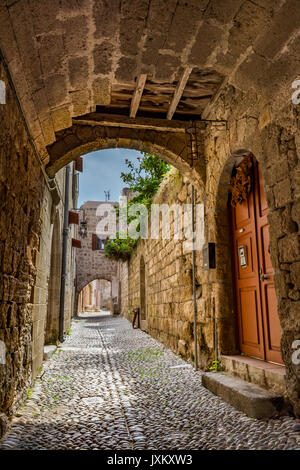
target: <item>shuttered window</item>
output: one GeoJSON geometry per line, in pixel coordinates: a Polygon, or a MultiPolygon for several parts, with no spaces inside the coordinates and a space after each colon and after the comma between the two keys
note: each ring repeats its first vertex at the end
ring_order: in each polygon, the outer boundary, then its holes
{"type": "Polygon", "coordinates": [[[78,172],[83,172],[83,161],[82,157],[78,157],[75,161],[75,170],[80,171],[78,172]]]}
{"type": "Polygon", "coordinates": [[[92,250],[104,250],[105,244],[106,244],[106,240],[104,239],[102,239],[95,234],[93,234],[92,237],[92,250]]]}
{"type": "Polygon", "coordinates": [[[98,238],[96,234],[92,234],[92,250],[97,250],[97,238],[98,238]]]}
{"type": "Polygon", "coordinates": [[[69,215],[68,222],[70,226],[70,224],[74,224],[78,225],[79,223],[79,214],[73,211],[69,211],[69,215]]]}
{"type": "Polygon", "coordinates": [[[72,247],[77,248],[81,248],[81,241],[77,239],[72,238],[72,247]]]}

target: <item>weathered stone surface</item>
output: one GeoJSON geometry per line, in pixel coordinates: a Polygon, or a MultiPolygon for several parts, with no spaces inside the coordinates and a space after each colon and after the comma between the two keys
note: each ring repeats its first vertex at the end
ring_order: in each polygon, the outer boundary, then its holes
{"type": "Polygon", "coordinates": [[[127,320],[97,313],[86,315],[72,324],[72,333],[61,348],[44,366],[42,380],[37,383],[27,404],[18,410],[18,417],[13,420],[9,430],[2,440],[0,446],[1,450],[75,450],[85,449],[118,451],[123,450],[187,450],[293,450],[299,447],[299,436],[294,427],[295,420],[289,416],[282,416],[276,419],[256,420],[235,409],[201,385],[201,373],[142,331],[133,328],[127,320]]]}
{"type": "MultiPolygon", "coordinates": [[[[41,169],[40,163],[26,131],[18,105],[1,61],[0,68],[0,79],[6,83],[6,105],[1,105],[0,122],[0,203],[1,207],[0,220],[0,262],[1,266],[0,283],[0,337],[6,347],[6,364],[0,366],[0,408],[7,416],[11,415],[17,405],[23,400],[26,389],[37,374],[43,359],[43,351],[47,313],[49,271],[51,260],[51,234],[52,198],[41,169]]],[[[67,285],[65,319],[67,328],[73,308],[72,301],[72,274],[67,285]]],[[[55,179],[62,192],[65,169],[55,179]]],[[[58,206],[61,227],[63,215],[63,203],[58,206]]],[[[56,311],[58,311],[59,298],[56,298],[56,311]]],[[[69,254],[71,249],[69,242],[69,254]]]]}
{"type": "MultiPolygon", "coordinates": [[[[76,254],[76,306],[78,303],[78,314],[81,312],[82,306],[88,304],[85,300],[83,291],[83,298],[79,295],[85,287],[94,280],[106,280],[113,284],[109,288],[109,303],[112,298],[118,310],[118,282],[117,278],[118,270],[118,263],[105,257],[103,247],[97,250],[93,243],[93,237],[98,235],[101,240],[107,239],[105,233],[102,233],[102,239],[99,230],[99,225],[104,218],[106,213],[101,209],[106,203],[112,208],[119,203],[114,202],[88,201],[81,206],[79,214],[79,225],[84,219],[87,223],[87,236],[81,239],[81,247],[76,254]]],[[[102,305],[102,308],[106,307],[110,310],[113,305],[109,304],[102,305]]]]}
{"type": "MultiPolygon", "coordinates": [[[[232,170],[243,151],[252,151],[262,167],[270,217],[270,249],[283,336],[281,350],[287,369],[287,390],[295,411],[299,416],[299,369],[292,363],[291,345],[299,336],[299,289],[297,278],[299,255],[299,199],[300,195],[299,144],[299,106],[291,102],[292,83],[298,76],[299,36],[297,32],[299,15],[298,1],[274,2],[268,0],[223,2],[202,0],[183,2],[154,0],[150,5],[145,1],[112,2],[55,0],[41,2],[8,2],[0,7],[1,47],[16,88],[30,133],[41,160],[47,165],[48,174],[53,178],[62,167],[84,153],[109,147],[126,147],[151,152],[171,163],[197,187],[201,201],[205,203],[205,240],[217,242],[217,269],[203,273],[201,253],[197,260],[197,280],[201,288],[197,304],[199,311],[200,366],[206,368],[214,357],[213,316],[217,317],[219,352],[230,354],[236,352],[231,275],[231,260],[227,214],[228,186],[232,170]],[[150,128],[118,127],[111,116],[109,125],[89,126],[76,123],[72,118],[95,111],[97,105],[108,107],[107,113],[121,112],[123,124],[128,116],[138,73],[147,73],[147,82],[139,110],[146,114],[157,114],[164,120],[183,69],[194,66],[177,111],[188,120],[194,114],[208,120],[201,136],[199,158],[191,161],[184,133],[150,128]],[[215,127],[214,120],[227,121],[221,130],[215,127]]],[[[50,258],[49,244],[51,200],[44,187],[42,174],[25,131],[11,91],[8,86],[8,102],[1,115],[0,185],[1,197],[0,238],[1,262],[0,296],[4,305],[17,304],[17,312],[1,308],[1,337],[8,338],[7,380],[3,389],[6,410],[26,386],[30,373],[28,364],[32,359],[34,374],[38,369],[43,349],[41,317],[46,316],[47,290],[47,272],[50,258]],[[31,324],[33,333],[39,337],[30,350],[31,324]],[[44,220],[42,229],[38,222],[44,220]]],[[[191,254],[185,254],[181,243],[162,243],[158,241],[148,246],[149,266],[149,330],[176,351],[186,341],[186,356],[193,356],[191,293],[188,271],[191,263],[191,254]]],[[[141,245],[128,268],[124,266],[124,276],[130,277],[132,303],[125,308],[126,312],[139,302],[137,266],[133,266],[145,245],[141,245]]],[[[180,203],[191,202],[187,188],[178,188],[180,203]]],[[[138,116],[135,125],[145,121],[138,116]]],[[[150,126],[152,117],[145,122],[150,126]]],[[[70,300],[67,310],[70,317],[70,300]]]]}
{"type": "MultiPolygon", "coordinates": [[[[124,1],[99,2],[95,0],[72,2],[53,0],[50,5],[44,0],[39,2],[20,2],[3,5],[0,10],[1,32],[1,43],[8,62],[18,64],[13,67],[13,78],[15,83],[27,82],[29,91],[21,96],[22,106],[27,116],[30,130],[35,130],[35,138],[42,133],[40,124],[44,116],[33,96],[38,91],[46,96],[51,96],[50,83],[52,74],[63,74],[62,82],[77,91],[86,89],[90,92],[82,99],[81,110],[95,109],[98,104],[96,95],[90,100],[94,79],[109,77],[111,93],[108,101],[122,108],[125,102],[128,108],[138,72],[147,73],[151,82],[150,100],[143,107],[153,112],[153,102],[164,118],[175,86],[182,72],[182,67],[193,66],[200,69],[193,70],[191,93],[196,83],[201,93],[186,97],[180,107],[187,112],[195,106],[199,117],[225,76],[241,90],[248,91],[256,87],[262,97],[268,96],[270,103],[286,103],[287,93],[277,92],[284,86],[289,88],[297,73],[297,29],[299,22],[299,10],[297,0],[275,4],[246,2],[231,0],[221,5],[216,1],[178,2],[172,0],[151,2],[150,6],[147,1],[124,1]],[[34,121],[29,118],[35,110],[38,119],[34,121]],[[114,95],[114,87],[120,90],[114,95]],[[84,75],[83,62],[86,66],[84,75]],[[127,87],[122,90],[123,83],[127,87]]],[[[62,99],[62,89],[45,108],[46,114],[50,115],[51,110],[64,105],[72,118],[79,112],[66,93],[62,99]]]]}
{"type": "Polygon", "coordinates": [[[57,346],[55,345],[47,345],[45,346],[44,347],[44,352],[43,359],[48,361],[55,352],[57,348],[57,346]]]}
{"type": "Polygon", "coordinates": [[[234,377],[227,373],[221,372],[216,373],[212,372],[210,373],[204,373],[202,377],[202,383],[205,387],[216,395],[220,397],[235,408],[243,412],[249,416],[256,419],[264,419],[274,417],[280,414],[283,407],[283,397],[267,391],[258,386],[235,377],[234,377]]]}

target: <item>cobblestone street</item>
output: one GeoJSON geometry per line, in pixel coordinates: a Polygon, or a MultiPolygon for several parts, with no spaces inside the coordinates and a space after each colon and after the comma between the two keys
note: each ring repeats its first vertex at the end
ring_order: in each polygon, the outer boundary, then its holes
{"type": "Polygon", "coordinates": [[[133,330],[131,324],[125,319],[105,315],[88,314],[72,322],[72,332],[64,343],[44,365],[41,378],[37,379],[33,391],[29,390],[26,405],[20,408],[9,431],[2,441],[1,449],[153,449],[295,449],[299,448],[299,435],[292,430],[294,420],[289,417],[265,421],[256,421],[237,411],[201,386],[201,373],[194,371],[192,367],[145,333],[139,330],[133,330]]]}

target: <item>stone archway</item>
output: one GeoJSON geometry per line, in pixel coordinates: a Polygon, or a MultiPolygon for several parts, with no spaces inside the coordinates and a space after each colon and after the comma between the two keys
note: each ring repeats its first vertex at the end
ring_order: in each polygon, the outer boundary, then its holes
{"type": "MultiPolygon", "coordinates": [[[[86,278],[86,281],[82,282],[76,287],[75,298],[75,312],[77,316],[81,313],[82,309],[79,303],[84,300],[83,293],[85,288],[91,288],[93,281],[105,281],[110,283],[110,297],[109,308],[113,314],[113,285],[114,281],[118,286],[117,275],[108,276],[104,276],[99,274],[100,275],[92,275],[86,278]]],[[[89,296],[92,296],[92,290],[90,290],[89,296]]]]}
{"type": "Polygon", "coordinates": [[[59,215],[57,214],[54,222],[52,235],[51,250],[50,272],[48,288],[48,299],[47,316],[45,328],[45,344],[53,344],[57,341],[59,333],[59,319],[60,297],[61,273],[61,251],[62,247],[61,240],[61,232],[59,215]]]}
{"type": "Polygon", "coordinates": [[[56,142],[47,148],[48,152],[50,156],[50,160],[46,167],[46,171],[50,177],[54,177],[57,171],[70,162],[83,155],[93,151],[111,148],[124,148],[137,150],[143,152],[148,152],[153,154],[177,168],[192,182],[200,189],[205,179],[205,166],[204,155],[201,138],[200,137],[201,145],[199,149],[199,159],[193,163],[190,157],[185,134],[185,128],[181,127],[180,132],[172,132],[161,130],[113,127],[107,127],[98,125],[84,124],[73,124],[73,126],[56,134],[56,142]]]}

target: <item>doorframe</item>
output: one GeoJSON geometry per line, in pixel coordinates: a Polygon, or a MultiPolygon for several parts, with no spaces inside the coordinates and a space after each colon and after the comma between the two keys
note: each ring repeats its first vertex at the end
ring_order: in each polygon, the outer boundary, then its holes
{"type": "MultiPolygon", "coordinates": [[[[259,301],[261,309],[262,334],[263,342],[264,359],[259,358],[254,356],[250,356],[245,353],[242,353],[240,343],[241,345],[241,334],[239,322],[238,303],[238,299],[236,282],[237,268],[235,260],[234,226],[233,213],[230,204],[230,192],[228,188],[227,212],[229,235],[230,257],[231,268],[232,290],[232,303],[234,314],[235,336],[235,346],[239,351],[239,353],[251,358],[253,358],[266,363],[273,363],[273,362],[266,360],[266,346],[265,342],[266,340],[265,321],[263,317],[262,306],[262,295],[261,291],[262,287],[259,283],[259,301]]],[[[257,209],[256,204],[258,204],[256,190],[256,186],[259,180],[259,170],[258,165],[260,165],[259,161],[252,152],[248,152],[254,160],[253,175],[253,183],[251,191],[253,191],[254,209],[255,227],[257,228],[257,209]]],[[[258,240],[257,231],[256,229],[255,240],[256,244],[258,268],[259,268],[258,240]]],[[[233,171],[246,157],[245,155],[244,157],[239,159],[239,161],[234,164],[231,169],[231,176],[233,171]]],[[[284,360],[283,363],[274,363],[275,364],[284,365],[284,360]]]]}

